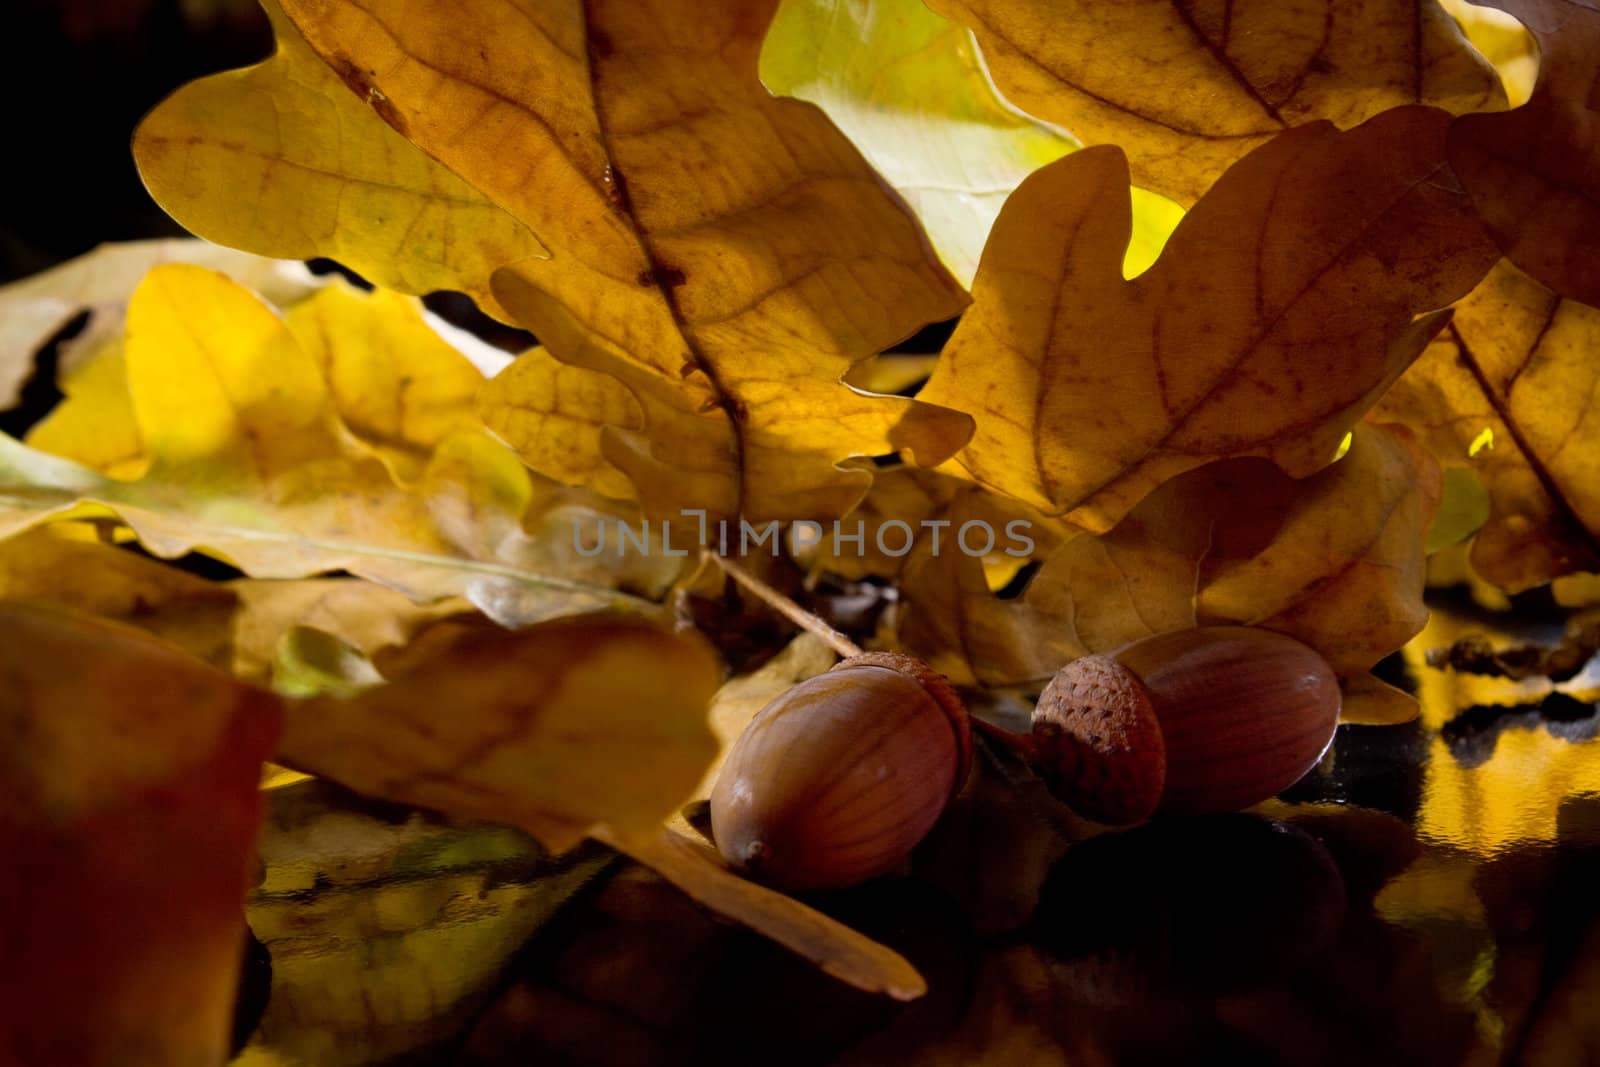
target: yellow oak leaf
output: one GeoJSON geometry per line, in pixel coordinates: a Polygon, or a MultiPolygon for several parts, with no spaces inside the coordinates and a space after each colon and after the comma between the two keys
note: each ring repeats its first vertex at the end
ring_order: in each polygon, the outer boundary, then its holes
{"type": "MultiPolygon", "coordinates": [[[[339,420],[319,369],[281,319],[245,289],[206,268],[169,264],[150,273],[131,299],[125,355],[128,395],[149,465],[139,480],[123,482],[0,436],[0,536],[13,534],[53,519],[115,513],[157,556],[172,557],[197,549],[221,556],[255,577],[296,578],[339,568],[425,599],[482,592],[501,608],[512,602],[496,591],[503,585],[538,588],[546,594],[533,617],[608,603],[608,590],[538,571],[539,548],[519,526],[533,493],[526,472],[509,452],[477,431],[455,434],[436,449],[414,490],[397,484],[379,457],[350,435],[339,420]]],[[[497,614],[503,622],[531,621],[497,614]]]]}
{"type": "Polygon", "coordinates": [[[0,780],[0,846],[10,858],[0,866],[0,932],[8,965],[27,975],[0,999],[0,1058],[19,1064],[125,1064],[135,1067],[225,1063],[245,934],[244,901],[250,884],[261,805],[257,784],[262,760],[270,755],[278,726],[276,701],[138,631],[55,610],[0,603],[0,666],[8,692],[0,707],[0,780]]]}
{"type": "Polygon", "coordinates": [[[1493,264],[1495,254],[1457,188],[1441,178],[1448,115],[1433,109],[1400,107],[1345,133],[1323,122],[1285,132],[1234,166],[1181,222],[1154,267],[1129,282],[1118,269],[1129,228],[1126,163],[1116,148],[1085,149],[1037,172],[1006,202],[980,268],[973,305],[953,335],[922,398],[972,413],[979,425],[971,442],[945,469],[1097,532],[1110,528],[1158,483],[1217,458],[1263,455],[1298,477],[1329,463],[1345,433],[1443,325],[1444,315],[1415,317],[1465,294],[1493,264]]]}
{"type": "Polygon", "coordinates": [[[286,311],[285,322],[303,350],[313,358],[340,418],[353,433],[382,454],[401,478],[413,481],[436,448],[454,431],[478,425],[474,411],[475,396],[486,379],[468,358],[441,337],[424,319],[416,300],[383,290],[364,294],[342,285],[332,285],[286,311]]]}
{"type": "Polygon", "coordinates": [[[1168,481],[1105,535],[1078,534],[1048,557],[1019,600],[1001,600],[990,590],[976,561],[961,554],[921,553],[908,564],[902,586],[910,604],[900,638],[946,673],[994,684],[1038,683],[1078,656],[1109,651],[1150,635],[1202,625],[1256,624],[1295,636],[1323,653],[1346,684],[1347,722],[1414,716],[1415,703],[1398,699],[1363,675],[1380,658],[1400,648],[1424,625],[1422,539],[1439,500],[1438,466],[1407,429],[1388,426],[1362,426],[1342,460],[1298,482],[1260,458],[1217,462],[1168,481]]]}
{"type": "MultiPolygon", "coordinates": [[[[930,11],[920,0],[881,0],[867,5],[838,0],[784,0],[762,46],[761,78],[773,91],[817,103],[915,211],[945,264],[964,285],[971,285],[985,241],[1003,201],[1027,174],[1078,147],[1065,131],[1032,118],[1008,103],[996,90],[969,30],[930,11]]],[[[1134,234],[1123,269],[1131,276],[1148,268],[1182,213],[1176,204],[1156,194],[1134,190],[1134,234]]]]}
{"type": "Polygon", "coordinates": [[[1192,3],[1176,0],[1100,3],[1086,0],[933,0],[929,6],[973,29],[1001,90],[1024,111],[1064,127],[1086,144],[1117,143],[1128,153],[1136,183],[1189,205],[1233,163],[1282,131],[1322,118],[1348,128],[1401,104],[1431,104],[1458,113],[1506,106],[1495,71],[1466,44],[1459,29],[1434,0],[1314,0],[1304,3],[1192,3]]]}
{"type": "Polygon", "coordinates": [[[1522,107],[1495,115],[1465,115],[1451,126],[1449,160],[1506,256],[1522,270],[1564,296],[1600,307],[1600,97],[1595,87],[1600,77],[1600,8],[1591,0],[1485,0],[1486,5],[1507,11],[1527,25],[1539,42],[1540,66],[1532,96],[1522,107]]]}
{"type": "Polygon", "coordinates": [[[719,681],[720,666],[704,644],[634,619],[591,615],[547,622],[515,633],[497,633],[458,642],[383,685],[348,696],[321,695],[287,705],[280,752],[283,761],[371,796],[522,827],[554,850],[570,847],[602,821],[625,832],[646,832],[660,823],[689,797],[718,747],[705,721],[705,708],[719,681]]]}
{"type": "MultiPolygon", "coordinates": [[[[122,309],[138,280],[154,266],[171,262],[193,263],[226,272],[280,305],[300,299],[323,284],[300,263],[264,258],[194,239],[163,239],[106,244],[49,270],[0,287],[0,410],[16,404],[17,390],[27,378],[37,350],[78,315],[87,311],[91,317],[87,336],[93,341],[120,334],[122,309]]],[[[71,362],[63,356],[62,369],[73,369],[71,362]]]]}
{"type": "Polygon", "coordinates": [[[415,294],[450,288],[468,293],[489,313],[506,318],[489,293],[489,276],[502,264],[543,253],[540,244],[521,223],[385,123],[384,97],[361,88],[354,93],[307,47],[274,0],[263,0],[277,38],[277,52],[262,64],[209,77],[182,87],[147,116],[136,132],[133,151],[140,173],[156,202],[193,233],[230,246],[288,260],[330,256],[384,287],[415,294]]]}
{"type": "Polygon", "coordinates": [[[25,439],[31,447],[72,460],[94,470],[120,479],[136,479],[143,474],[149,463],[128,389],[124,336],[120,332],[102,339],[81,356],[77,367],[62,374],[59,383],[65,399],[29,430],[25,439]]]}
{"type": "MultiPolygon", "coordinates": [[[[839,465],[846,458],[906,450],[930,463],[954,451],[971,431],[967,418],[910,400],[864,395],[838,384],[849,368],[921,326],[959,311],[964,295],[933,258],[914,220],[840,133],[812,105],[772,97],[757,80],[757,51],[777,0],[708,9],[679,0],[523,5],[453,1],[420,8],[397,1],[289,0],[282,7],[311,47],[393,127],[534,233],[550,254],[496,272],[494,296],[562,362],[613,375],[634,394],[642,427],[607,426],[599,432],[602,456],[631,479],[647,514],[665,518],[684,506],[755,519],[845,512],[867,489],[869,472],[839,465]]],[[[549,424],[549,374],[513,363],[484,393],[486,418],[504,438],[524,445],[549,424]],[[531,427],[519,428],[524,404],[534,409],[531,427]]]]}
{"type": "Polygon", "coordinates": [[[1456,309],[1452,324],[1378,404],[1374,415],[1415,426],[1443,464],[1473,470],[1489,493],[1490,516],[1473,543],[1471,561],[1474,571],[1511,592],[1521,591],[1573,572],[1600,569],[1600,419],[1596,414],[1600,375],[1593,356],[1600,347],[1600,310],[1560,296],[1504,261],[1456,309]]]}

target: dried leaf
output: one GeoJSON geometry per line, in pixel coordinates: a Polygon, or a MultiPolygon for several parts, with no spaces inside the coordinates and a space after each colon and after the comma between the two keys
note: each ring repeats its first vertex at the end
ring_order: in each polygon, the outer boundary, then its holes
{"type": "MultiPolygon", "coordinates": [[[[676,0],[545,5],[445,3],[423,9],[390,0],[363,7],[347,0],[288,0],[283,8],[317,53],[392,126],[522,223],[551,251],[549,260],[526,260],[495,274],[495,296],[563,362],[614,375],[633,393],[643,413],[643,431],[610,425],[601,432],[602,455],[632,480],[649,515],[669,516],[685,505],[753,518],[842,513],[866,490],[869,473],[837,466],[846,457],[907,450],[932,463],[953,451],[970,431],[966,419],[902,398],[866,397],[837,384],[851,365],[962,305],[960,290],[932,259],[914,222],[816,108],[770,96],[755,77],[758,48],[776,0],[708,10],[676,0]]],[[[535,456],[549,445],[549,376],[511,366],[485,393],[486,417],[502,437],[535,456]]]]}
{"type": "Polygon", "coordinates": [[[269,256],[296,259],[330,256],[384,287],[419,295],[444,288],[468,292],[489,312],[504,318],[489,292],[489,276],[499,265],[543,253],[539,243],[520,222],[387,125],[384,96],[359,85],[360,74],[350,69],[351,89],[308,48],[274,0],[262,0],[277,36],[278,52],[262,64],[205,78],[179,89],[144,119],[135,135],[134,152],[141,175],[155,200],[188,229],[212,240],[269,256]]]}
{"type": "Polygon", "coordinates": [[[171,264],[152,272],[131,299],[126,354],[128,395],[149,465],[139,481],[117,481],[0,436],[0,534],[9,535],[53,519],[110,512],[126,522],[153,553],[170,558],[198,548],[222,556],[255,577],[297,577],[340,569],[394,587],[417,599],[480,593],[491,606],[514,607],[501,585],[536,586],[548,595],[539,612],[502,620],[523,622],[558,609],[555,593],[570,594],[565,610],[605,604],[605,589],[543,574],[533,565],[539,553],[519,526],[533,491],[513,455],[476,432],[454,435],[435,451],[414,492],[397,485],[380,459],[343,429],[320,371],[283,322],[249,292],[205,268],[171,264]]]}
{"type": "Polygon", "coordinates": [[[225,1062],[245,929],[243,909],[260,817],[259,768],[274,743],[278,719],[274,701],[136,631],[46,609],[0,603],[0,664],[8,693],[0,711],[0,780],[0,845],[8,859],[0,867],[0,932],[8,965],[24,976],[0,1002],[0,1059],[23,1064],[201,1065],[225,1062]]]}
{"type": "Polygon", "coordinates": [[[1600,88],[1600,7],[1592,0],[1484,0],[1486,5],[1508,11],[1527,25],[1539,42],[1540,70],[1531,98],[1520,108],[1499,114],[1464,116],[1453,124],[1449,138],[1449,160],[1506,256],[1521,269],[1567,298],[1600,307],[1600,88]]]}
{"type": "Polygon", "coordinates": [[[1505,98],[1492,68],[1465,43],[1457,26],[1432,0],[1313,0],[1303,3],[1096,3],[1086,0],[933,0],[931,7],[973,28],[1002,91],[1024,111],[1064,127],[1086,144],[1115,143],[1127,150],[1137,184],[1191,204],[1234,162],[1284,130],[1321,119],[1349,128],[1400,104],[1431,104],[1457,113],[1505,106],[1505,98]]]}
{"type": "MultiPolygon", "coordinates": [[[[998,93],[969,30],[933,13],[918,0],[880,0],[866,5],[837,0],[783,0],[761,52],[761,78],[773,91],[810,101],[821,107],[917,214],[944,263],[964,285],[971,285],[985,241],[1004,200],[1028,173],[1078,147],[1069,135],[1016,109],[998,93]]],[[[1175,203],[1157,194],[1134,189],[1134,232],[1124,262],[1124,273],[1133,277],[1153,263],[1183,212],[1175,203]]]]}
{"type": "Polygon", "coordinates": [[[901,637],[943,671],[995,684],[1036,683],[1079,655],[1111,651],[1142,637],[1198,625],[1248,624],[1286,632],[1319,650],[1346,682],[1350,717],[1377,718],[1376,704],[1412,717],[1415,704],[1397,705],[1361,680],[1367,669],[1419,631],[1425,620],[1421,538],[1437,505],[1439,474],[1431,458],[1404,429],[1362,427],[1343,460],[1297,483],[1261,460],[1234,460],[1203,467],[1164,484],[1105,536],[1077,535],[1048,558],[1019,601],[1000,600],[989,590],[975,559],[924,555],[905,576],[905,593],[912,603],[901,637]],[[1372,693],[1374,706],[1363,709],[1357,693],[1372,693]]]}
{"type": "Polygon", "coordinates": [[[1085,149],[1036,173],[1007,201],[981,267],[974,298],[922,397],[970,412],[979,420],[978,433],[947,469],[1093,530],[1105,531],[1160,482],[1214,459],[1259,454],[1300,477],[1328,463],[1346,431],[1443,325],[1443,316],[1412,317],[1463,295],[1489,269],[1494,255],[1459,193],[1440,180],[1447,115],[1431,109],[1403,107],[1343,134],[1322,123],[1284,133],[1235,166],[1180,224],[1154,268],[1128,282],[1117,269],[1128,232],[1127,173],[1120,151],[1111,148],[1085,149]]]}
{"type": "Polygon", "coordinates": [[[415,480],[442,442],[454,432],[479,425],[472,407],[485,375],[425,322],[418,301],[388,292],[361,293],[338,284],[327,288],[287,311],[285,321],[296,340],[317,366],[340,418],[355,435],[379,452],[403,480],[415,480]]]}
{"type": "Polygon", "coordinates": [[[927,993],[926,981],[904,957],[793,899],[745,880],[722,865],[715,855],[690,840],[663,828],[654,835],[601,832],[601,839],[649,867],[702,904],[745,925],[815,963],[823,971],[866,992],[882,993],[899,1000],[913,1000],[927,993]]]}
{"type": "Polygon", "coordinates": [[[1600,376],[1593,357],[1600,340],[1600,311],[1559,296],[1504,262],[1457,309],[1451,326],[1384,397],[1375,415],[1416,426],[1442,463],[1472,469],[1488,490],[1491,511],[1487,525],[1476,535],[1471,558],[1473,567],[1486,578],[1515,593],[1559,576],[1600,566],[1600,419],[1595,415],[1600,376]]]}
{"type": "Polygon", "coordinates": [[[82,311],[93,314],[92,328],[109,333],[120,332],[121,315],[128,296],[140,278],[156,265],[175,262],[192,263],[227,272],[277,303],[290,303],[315,290],[321,284],[300,263],[267,259],[193,239],[166,239],[137,242],[107,243],[50,270],[0,288],[0,410],[15,405],[19,399],[17,390],[28,377],[36,351],[82,311]]]}
{"type": "Polygon", "coordinates": [[[240,602],[233,588],[205,580],[124,549],[85,540],[83,531],[68,529],[73,524],[59,524],[0,541],[0,600],[46,603],[134,626],[179,646],[212,665],[227,668],[231,654],[230,629],[240,602]]]}
{"type": "Polygon", "coordinates": [[[456,644],[385,685],[345,697],[319,696],[288,706],[280,751],[287,763],[377,797],[467,817],[516,824],[556,851],[572,846],[602,820],[628,833],[657,826],[689,796],[717,748],[705,721],[705,707],[717,684],[719,668],[704,645],[625,617],[581,616],[456,644]]]}

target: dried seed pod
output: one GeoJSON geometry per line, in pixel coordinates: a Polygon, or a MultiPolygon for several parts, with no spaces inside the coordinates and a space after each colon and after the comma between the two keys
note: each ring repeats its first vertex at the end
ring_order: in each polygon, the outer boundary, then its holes
{"type": "Polygon", "coordinates": [[[949,683],[920,660],[893,653],[867,653],[844,660],[828,672],[797,684],[760,711],[732,748],[711,796],[712,835],[727,862],[757,879],[791,891],[847,887],[881,875],[898,866],[928,832],[967,777],[971,759],[970,721],[949,683]]]}
{"type": "Polygon", "coordinates": [[[1034,716],[1033,734],[1020,745],[1056,795],[1085,817],[1116,824],[1139,822],[1156,813],[1196,814],[1234,811],[1265,800],[1296,782],[1321,758],[1335,734],[1341,702],[1338,678],[1319,653],[1285,634],[1244,626],[1219,626],[1172,632],[1141,640],[1111,654],[1085,657],[1066,665],[1042,692],[1034,716]]]}

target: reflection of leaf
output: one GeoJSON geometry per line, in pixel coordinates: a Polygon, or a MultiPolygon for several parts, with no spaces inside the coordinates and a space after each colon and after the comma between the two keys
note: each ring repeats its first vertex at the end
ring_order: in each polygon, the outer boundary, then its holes
{"type": "Polygon", "coordinates": [[[1444,323],[1440,316],[1412,317],[1464,294],[1489,267],[1493,254],[1459,194],[1440,180],[1447,115],[1431,109],[1395,109],[1345,134],[1323,124],[1292,129],[1240,162],[1185,216],[1154,268],[1127,282],[1118,269],[1128,230],[1127,173],[1117,149],[1087,149],[1046,167],[1023,184],[1002,211],[975,288],[975,299],[921,397],[970,412],[979,420],[978,433],[947,469],[1091,528],[1104,531],[1160,482],[1215,458],[1265,455],[1294,475],[1307,475],[1330,460],[1344,433],[1444,323]]]}
{"type": "Polygon", "coordinates": [[[1025,111],[1065,127],[1087,144],[1115,143],[1127,150],[1137,183],[1187,203],[1195,201],[1230,164],[1284,129],[1322,118],[1348,128],[1398,104],[1425,103],[1460,112],[1505,105],[1495,72],[1464,43],[1458,28],[1433,0],[1314,0],[1310,2],[1195,5],[1183,2],[1096,3],[1086,0],[936,0],[930,5],[973,28],[1002,90],[1025,111]]]}
{"type": "Polygon", "coordinates": [[[490,995],[505,965],[535,931],[614,859],[596,846],[549,858],[527,836],[505,826],[451,826],[427,815],[360,802],[324,783],[307,782],[269,792],[262,846],[263,881],[248,903],[251,928],[272,954],[272,990],[253,1048],[317,1067],[369,1064],[418,1055],[451,1041],[490,995]]]}
{"type": "Polygon", "coordinates": [[[1449,160],[1506,255],[1520,268],[1565,297],[1600,307],[1600,107],[1595,85],[1600,76],[1600,8],[1591,0],[1484,0],[1485,4],[1508,11],[1529,26],[1540,44],[1540,70],[1532,96],[1524,106],[1501,114],[1464,116],[1451,126],[1449,160]]]}
{"type": "Polygon", "coordinates": [[[497,544],[459,545],[468,532],[452,516],[471,511],[470,536],[526,543],[518,524],[530,493],[526,474],[507,452],[473,434],[454,436],[435,452],[416,492],[401,489],[378,458],[348,435],[338,418],[318,369],[282,321],[248,292],[212,271],[174,264],[153,271],[130,302],[126,363],[128,396],[150,465],[139,481],[120,482],[0,437],[0,532],[14,533],[54,518],[109,508],[157,555],[172,557],[197,548],[220,554],[256,577],[297,577],[341,568],[425,599],[469,592],[496,581],[570,589],[593,603],[597,590],[541,575],[520,560],[500,561],[497,544]]]}
{"type": "Polygon", "coordinates": [[[222,243],[281,258],[332,257],[385,287],[418,294],[440,289],[465,290],[490,312],[499,314],[488,292],[488,277],[498,265],[540,253],[540,246],[521,224],[384,123],[381,97],[353,95],[307,47],[272,0],[263,0],[278,37],[278,53],[261,65],[208,77],[179,89],[142,122],[133,145],[140,172],[156,201],[191,231],[222,243]]]}
{"type": "Polygon", "coordinates": [[[719,670],[704,646],[637,621],[597,616],[581,616],[453,645],[389,683],[348,697],[319,697],[289,706],[281,750],[286,762],[369,795],[468,817],[517,824],[555,850],[571,846],[602,820],[625,830],[644,831],[661,822],[689,796],[716,748],[703,716],[719,670]]]}
{"type": "Polygon", "coordinates": [[[243,910],[260,813],[257,777],[275,737],[277,716],[273,701],[141,634],[82,617],[0,604],[0,667],[7,697],[0,704],[0,781],[0,846],[7,858],[0,866],[0,936],[7,966],[21,977],[0,1000],[0,1025],[7,1062],[34,1064],[124,1064],[137,1067],[224,1063],[245,928],[243,910]]]}
{"type": "Polygon", "coordinates": [[[1442,463],[1473,469],[1489,491],[1491,512],[1472,549],[1472,565],[1485,577],[1511,591],[1521,591],[1564,574],[1600,567],[1600,420],[1596,407],[1600,378],[1593,355],[1600,344],[1600,311],[1558,296],[1504,262],[1457,309],[1451,326],[1378,405],[1377,416],[1416,425],[1442,463]]]}
{"type": "MultiPolygon", "coordinates": [[[[756,79],[757,52],[775,0],[724,9],[672,0],[524,6],[455,2],[418,7],[392,0],[361,6],[347,0],[288,0],[283,8],[317,53],[393,127],[531,230],[551,253],[498,271],[494,295],[562,361],[616,376],[632,391],[643,413],[642,431],[611,425],[600,434],[603,457],[631,478],[649,513],[668,516],[684,505],[755,518],[844,512],[865,490],[870,475],[836,466],[847,457],[907,450],[936,463],[970,432],[966,419],[909,400],[861,395],[837,384],[851,365],[962,305],[960,290],[932,259],[914,222],[841,135],[810,105],[772,98],[756,79]]],[[[525,373],[514,363],[486,392],[486,418],[519,449],[552,427],[543,402],[531,424],[520,418],[525,373]]]]}
{"type": "Polygon", "coordinates": [[[1018,603],[994,598],[974,560],[921,556],[904,582],[916,614],[906,620],[905,639],[942,669],[992,682],[1038,681],[1080,655],[1109,651],[1149,635],[1199,625],[1233,623],[1263,626],[1293,635],[1320,651],[1347,682],[1347,721],[1391,718],[1409,707],[1361,677],[1376,661],[1403,645],[1424,624],[1422,539],[1438,499],[1438,468],[1407,432],[1365,426],[1342,461],[1301,482],[1294,481],[1261,460],[1230,460],[1193,471],[1161,486],[1106,535],[1073,537],[1047,560],[1018,603]]]}

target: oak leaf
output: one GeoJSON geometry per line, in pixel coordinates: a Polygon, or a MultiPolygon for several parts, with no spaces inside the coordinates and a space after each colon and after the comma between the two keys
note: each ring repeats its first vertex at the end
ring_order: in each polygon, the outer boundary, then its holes
{"type": "Polygon", "coordinates": [[[140,478],[123,482],[0,436],[0,534],[10,535],[48,521],[92,515],[119,517],[157,556],[170,557],[199,549],[221,556],[255,577],[295,578],[338,569],[397,588],[416,599],[475,594],[492,608],[530,610],[527,615],[499,619],[520,622],[609,601],[603,587],[551,576],[536,567],[545,546],[528,537],[520,525],[534,493],[526,472],[511,453],[477,431],[455,432],[436,448],[414,489],[398,485],[380,458],[343,428],[319,369],[282,320],[250,293],[217,273],[189,265],[168,265],[149,274],[131,300],[125,353],[128,399],[146,459],[140,478]],[[546,596],[539,604],[507,597],[504,586],[537,586],[546,596]]]}
{"type": "Polygon", "coordinates": [[[285,762],[375,797],[521,827],[552,849],[565,850],[603,821],[626,832],[647,832],[687,799],[717,748],[705,721],[705,707],[718,682],[719,666],[704,645],[634,619],[593,615],[550,621],[515,633],[490,634],[458,642],[381,686],[347,696],[320,696],[287,704],[280,752],[285,762]]]}
{"type": "Polygon", "coordinates": [[[1504,261],[1457,307],[1450,327],[1400,379],[1376,408],[1376,417],[1405,422],[1416,427],[1443,464],[1473,470],[1488,490],[1491,515],[1472,543],[1471,562],[1475,571],[1509,591],[1520,591],[1578,571],[1600,569],[1600,424],[1595,414],[1600,378],[1593,356],[1600,346],[1600,310],[1560,296],[1504,261]]]}
{"type": "Polygon", "coordinates": [[[1128,153],[1135,182],[1189,205],[1230,165],[1284,130],[1320,119],[1350,128],[1394,106],[1425,103],[1459,113],[1505,106],[1505,97],[1493,69],[1466,44],[1457,26],[1433,0],[1309,0],[1303,3],[1193,3],[1176,0],[1100,3],[1089,0],[934,0],[929,6],[973,28],[1001,90],[1024,111],[1064,127],[1086,144],[1117,143],[1128,153]]]}
{"type": "MultiPolygon", "coordinates": [[[[1298,482],[1261,459],[1229,459],[1187,473],[1158,488],[1106,535],[1078,534],[1048,556],[1018,601],[996,598],[975,559],[922,552],[908,563],[902,586],[911,605],[899,636],[945,673],[993,684],[1036,684],[1079,655],[1111,651],[1146,636],[1201,625],[1254,624],[1293,635],[1320,651],[1337,670],[1346,689],[1346,721],[1390,721],[1415,715],[1415,704],[1364,677],[1371,665],[1406,643],[1424,624],[1422,539],[1438,502],[1439,474],[1431,455],[1403,427],[1363,426],[1340,462],[1298,482]]],[[[963,508],[946,513],[957,520],[970,513],[966,498],[957,498],[963,508]]]]}
{"type": "MultiPolygon", "coordinates": [[[[848,368],[931,320],[947,318],[962,306],[962,291],[934,261],[914,221],[838,131],[812,105],[770,97],[756,76],[757,52],[775,1],[706,10],[681,3],[565,2],[528,10],[510,3],[410,6],[391,0],[362,7],[347,0],[289,0],[283,8],[312,48],[393,127],[530,230],[551,253],[496,272],[494,296],[562,362],[617,376],[632,392],[644,415],[642,431],[610,425],[600,433],[603,456],[632,479],[648,514],[667,517],[686,505],[755,518],[842,513],[866,490],[868,472],[838,467],[848,457],[907,450],[932,463],[953,451],[970,431],[967,419],[910,400],[862,395],[838,384],[848,368]]],[[[548,424],[544,377],[533,390],[516,364],[495,379],[485,395],[486,417],[511,444],[526,448],[548,424]],[[525,424],[517,413],[533,391],[535,416],[525,424]]]]}
{"type": "Polygon", "coordinates": [[[443,288],[465,291],[490,313],[505,317],[489,293],[489,277],[499,265],[543,252],[526,227],[385,123],[382,96],[352,92],[307,46],[274,0],[262,0],[277,39],[277,53],[258,65],[205,78],[180,88],[146,117],[134,135],[134,154],[140,173],[156,202],[190,231],[223,244],[282,259],[333,258],[384,287],[418,295],[443,288]]]}
{"type": "Polygon", "coordinates": [[[1160,482],[1217,458],[1263,455],[1297,477],[1327,464],[1345,433],[1445,323],[1442,314],[1413,318],[1465,294],[1491,266],[1495,254],[1442,162],[1448,115],[1433,109],[1401,107],[1344,133],[1323,122],[1285,132],[1240,162],[1185,216],[1154,267],[1128,282],[1118,268],[1129,229],[1126,163],[1118,149],[1083,149],[1029,177],[1002,211],[975,286],[975,298],[921,397],[974,414],[977,434],[946,469],[1085,527],[1104,532],[1160,482]]]}
{"type": "MultiPolygon", "coordinates": [[[[165,239],[106,244],[48,270],[0,288],[0,410],[17,403],[17,390],[27,378],[38,349],[82,312],[90,314],[89,333],[95,341],[120,334],[126,299],[147,271],[166,262],[192,263],[224,271],[278,304],[292,303],[315,290],[321,284],[302,264],[268,259],[194,239],[165,239]]],[[[63,358],[62,369],[73,370],[73,361],[63,358]]]]}
{"type": "Polygon", "coordinates": [[[1507,11],[1525,23],[1540,43],[1540,70],[1531,98],[1521,107],[1495,115],[1464,115],[1453,124],[1449,140],[1449,160],[1506,256],[1521,269],[1564,296],[1600,307],[1600,89],[1600,7],[1592,0],[1484,0],[1487,5],[1507,11]]]}
{"type": "MultiPolygon", "coordinates": [[[[971,284],[984,243],[1004,199],[1030,172],[1078,147],[1066,132],[1022,113],[998,94],[969,31],[913,0],[887,0],[865,5],[836,0],[784,0],[762,45],[760,77],[774,91],[819,105],[915,212],[943,261],[964,286],[971,284]]],[[[1182,211],[1166,198],[1137,189],[1134,195],[1135,230],[1124,269],[1131,275],[1142,272],[1154,259],[1182,211]]]]}

